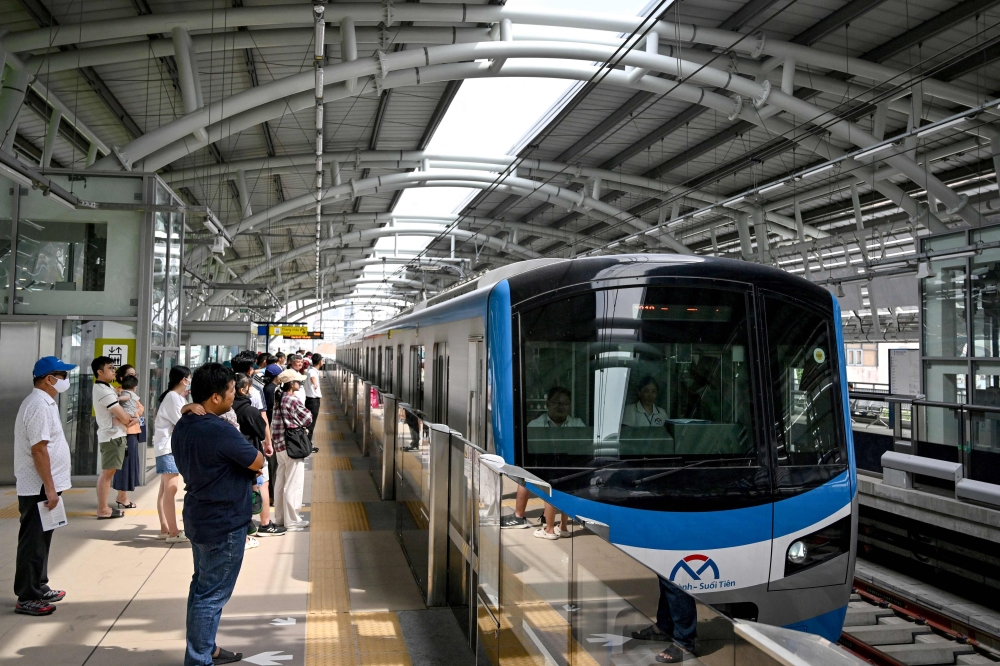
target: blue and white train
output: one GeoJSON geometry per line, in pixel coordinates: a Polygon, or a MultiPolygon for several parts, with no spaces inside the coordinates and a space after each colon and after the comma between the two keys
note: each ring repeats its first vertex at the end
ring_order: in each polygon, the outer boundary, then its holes
{"type": "Polygon", "coordinates": [[[840,636],[853,580],[857,520],[856,477],[838,301],[826,290],[784,272],[745,262],[675,255],[622,255],[568,260],[533,260],[497,269],[435,297],[346,341],[337,351],[338,360],[475,443],[552,483],[552,502],[560,511],[609,524],[611,541],[664,576],[730,615],[815,633],[834,641],[840,636]]]}

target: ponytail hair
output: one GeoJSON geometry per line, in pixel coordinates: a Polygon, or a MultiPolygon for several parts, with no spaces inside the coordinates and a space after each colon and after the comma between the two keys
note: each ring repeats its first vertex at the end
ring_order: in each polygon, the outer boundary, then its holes
{"type": "Polygon", "coordinates": [[[167,388],[159,397],[157,402],[161,403],[169,392],[173,390],[185,379],[191,376],[191,371],[187,366],[179,365],[175,365],[170,369],[167,388]]]}

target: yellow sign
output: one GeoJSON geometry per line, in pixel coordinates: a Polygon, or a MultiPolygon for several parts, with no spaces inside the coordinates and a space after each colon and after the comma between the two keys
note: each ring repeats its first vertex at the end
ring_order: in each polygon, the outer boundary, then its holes
{"type": "Polygon", "coordinates": [[[270,335],[287,337],[292,336],[308,336],[308,325],[274,325],[270,327],[270,335]]]}

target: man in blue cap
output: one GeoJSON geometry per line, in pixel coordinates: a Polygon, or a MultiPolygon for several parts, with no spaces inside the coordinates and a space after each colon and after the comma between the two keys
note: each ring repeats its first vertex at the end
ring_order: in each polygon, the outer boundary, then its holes
{"type": "Polygon", "coordinates": [[[48,510],[54,509],[60,502],[60,494],[71,487],[70,451],[62,427],[56,396],[71,387],[67,374],[77,366],[65,363],[53,355],[38,359],[33,368],[34,388],[21,404],[16,418],[14,430],[14,468],[20,515],[14,583],[14,590],[18,598],[15,608],[16,613],[38,616],[49,615],[55,611],[54,603],[65,598],[65,591],[51,589],[48,585],[47,564],[53,530],[43,531],[39,503],[43,502],[48,510]]]}

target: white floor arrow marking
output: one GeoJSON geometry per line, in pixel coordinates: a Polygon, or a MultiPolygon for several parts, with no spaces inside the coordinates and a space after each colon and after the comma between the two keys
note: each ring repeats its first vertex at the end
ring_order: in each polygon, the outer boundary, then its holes
{"type": "Polygon", "coordinates": [[[585,640],[590,643],[602,643],[603,641],[605,647],[616,646],[620,646],[632,639],[630,638],[613,634],[593,634],[585,640]]]}
{"type": "Polygon", "coordinates": [[[295,625],[297,621],[295,618],[289,617],[284,618],[276,618],[269,623],[273,626],[278,626],[295,625]]]}
{"type": "Polygon", "coordinates": [[[293,655],[285,655],[278,651],[267,651],[249,657],[245,657],[242,661],[247,663],[254,664],[258,666],[281,666],[280,662],[285,661],[293,660],[293,655]]]}

